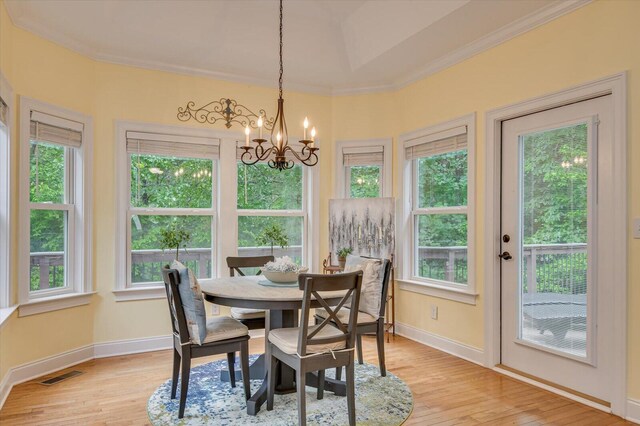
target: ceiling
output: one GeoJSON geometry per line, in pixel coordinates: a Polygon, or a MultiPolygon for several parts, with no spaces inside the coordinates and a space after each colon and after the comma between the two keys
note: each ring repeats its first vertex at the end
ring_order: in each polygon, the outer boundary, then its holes
{"type": "MultiPolygon", "coordinates": [[[[284,42],[285,90],[289,89],[331,94],[361,93],[397,88],[472,56],[585,4],[588,0],[287,0],[284,4],[284,42]]],[[[273,86],[277,83],[278,63],[278,3],[274,0],[157,0],[153,2],[124,0],[6,0],[5,4],[14,24],[94,59],[148,68],[210,76],[221,79],[273,86]]]]}

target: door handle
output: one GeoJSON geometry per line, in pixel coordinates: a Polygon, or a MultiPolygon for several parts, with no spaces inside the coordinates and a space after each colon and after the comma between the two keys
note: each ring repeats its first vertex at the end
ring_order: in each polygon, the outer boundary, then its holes
{"type": "Polygon", "coordinates": [[[507,251],[504,251],[504,252],[498,255],[498,257],[504,260],[508,260],[512,259],[512,258],[511,254],[507,251]]]}

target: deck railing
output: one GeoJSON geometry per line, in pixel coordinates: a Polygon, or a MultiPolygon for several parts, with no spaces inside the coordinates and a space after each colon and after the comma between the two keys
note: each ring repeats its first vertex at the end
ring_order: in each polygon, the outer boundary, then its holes
{"type": "MultiPolygon", "coordinates": [[[[532,244],[523,246],[523,288],[526,293],[545,292],[581,294],[586,292],[587,263],[587,245],[583,243],[572,243],[570,244],[532,244]]],[[[432,247],[423,246],[418,248],[418,267],[420,276],[460,283],[467,283],[467,250],[466,246],[432,247]]]]}
{"type": "MultiPolygon", "coordinates": [[[[546,292],[580,294],[586,292],[587,246],[583,243],[573,244],[542,244],[524,245],[523,280],[524,291],[529,293],[546,292]]],[[[438,279],[462,283],[467,283],[467,248],[463,246],[439,247],[425,247],[418,249],[418,262],[420,275],[438,279]]],[[[61,286],[64,280],[64,256],[62,252],[31,252],[32,290],[61,286]]],[[[174,252],[158,250],[134,250],[132,254],[133,282],[157,281],[161,280],[160,269],[163,265],[171,262],[174,257],[174,252]]],[[[211,248],[192,248],[187,251],[181,250],[180,260],[193,269],[197,277],[206,278],[211,276],[211,248]]],[[[274,247],[273,254],[277,257],[285,255],[298,259],[302,258],[302,247],[299,245],[286,248],[274,247]]],[[[238,249],[238,255],[244,256],[270,255],[271,247],[245,247],[238,249]]]]}
{"type": "MultiPolygon", "coordinates": [[[[31,290],[38,290],[62,286],[64,282],[64,252],[35,252],[30,255],[31,275],[31,290]]],[[[174,252],[170,250],[134,250],[131,257],[133,273],[133,282],[161,281],[162,277],[160,271],[163,265],[170,263],[174,258],[174,252]]],[[[206,278],[211,277],[212,266],[211,262],[212,252],[211,248],[192,248],[187,251],[181,250],[179,254],[180,261],[192,269],[198,278],[206,278]]],[[[273,252],[274,256],[279,257],[286,255],[299,260],[302,256],[302,246],[298,245],[285,248],[274,247],[273,252]]],[[[243,247],[238,249],[238,256],[258,256],[271,254],[271,247],[243,247]]]]}

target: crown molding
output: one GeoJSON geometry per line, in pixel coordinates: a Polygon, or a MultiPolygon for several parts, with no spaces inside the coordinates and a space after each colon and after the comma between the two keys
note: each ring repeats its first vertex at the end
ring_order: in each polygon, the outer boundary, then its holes
{"type": "MultiPolygon", "coordinates": [[[[515,21],[487,35],[445,55],[427,64],[420,69],[392,83],[357,87],[334,88],[296,82],[287,84],[287,90],[329,96],[341,96],[367,94],[394,91],[400,89],[499,45],[566,14],[570,13],[592,2],[594,0],[566,0],[554,4],[515,21]]],[[[5,3],[6,10],[13,24],[22,29],[84,56],[96,61],[140,68],[194,76],[201,76],[226,81],[272,88],[276,87],[275,80],[225,72],[208,70],[196,67],[183,66],[164,62],[109,54],[97,51],[72,38],[26,20],[25,16],[12,11],[11,3],[5,3]]]]}
{"type": "Polygon", "coordinates": [[[573,11],[592,2],[592,0],[567,0],[552,5],[515,21],[467,45],[433,61],[420,70],[410,74],[405,78],[396,82],[392,88],[396,90],[402,88],[472,57],[499,45],[573,11]]]}

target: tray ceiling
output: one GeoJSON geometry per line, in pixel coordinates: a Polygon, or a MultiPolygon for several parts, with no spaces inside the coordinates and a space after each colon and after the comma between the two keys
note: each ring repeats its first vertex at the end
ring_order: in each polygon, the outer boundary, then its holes
{"type": "MultiPolygon", "coordinates": [[[[372,0],[308,0],[290,1],[284,3],[285,88],[331,94],[366,92],[396,88],[458,62],[585,4],[587,0],[372,0]]],[[[203,75],[229,80],[272,86],[276,84],[278,67],[278,6],[275,0],[198,1],[187,0],[133,1],[126,0],[90,1],[62,0],[6,0],[5,4],[13,22],[18,26],[95,59],[148,68],[203,75]]]]}

